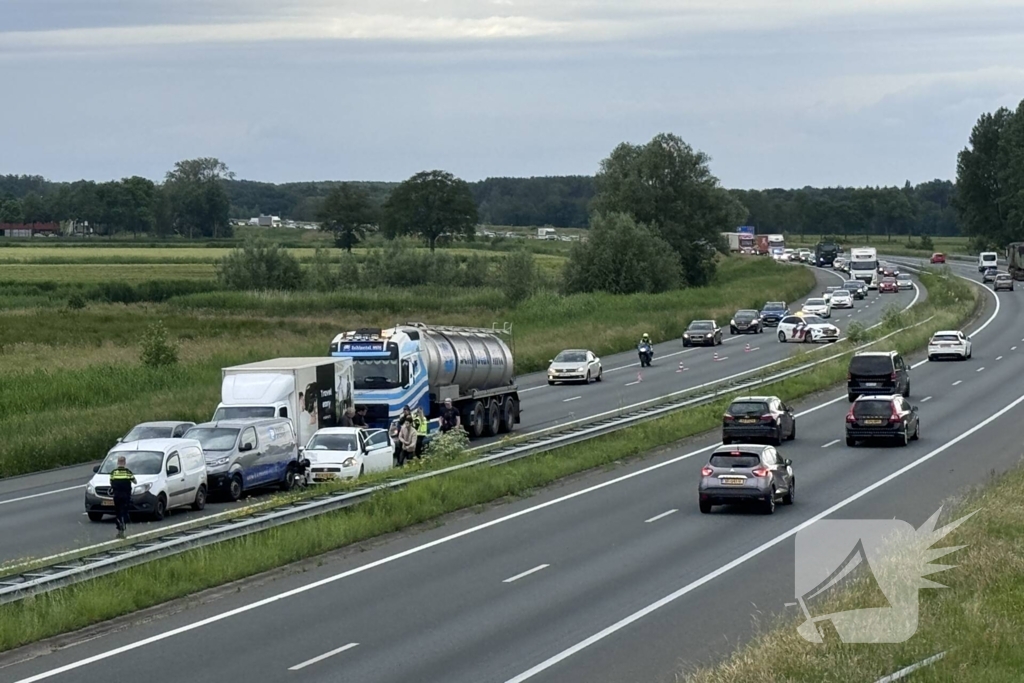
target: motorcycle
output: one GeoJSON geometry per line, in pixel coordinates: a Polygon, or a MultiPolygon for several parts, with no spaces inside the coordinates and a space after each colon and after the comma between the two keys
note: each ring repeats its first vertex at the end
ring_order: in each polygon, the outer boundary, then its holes
{"type": "Polygon", "coordinates": [[[641,365],[641,367],[649,367],[651,364],[653,356],[653,349],[650,344],[644,343],[638,344],[638,353],[641,365]]]}

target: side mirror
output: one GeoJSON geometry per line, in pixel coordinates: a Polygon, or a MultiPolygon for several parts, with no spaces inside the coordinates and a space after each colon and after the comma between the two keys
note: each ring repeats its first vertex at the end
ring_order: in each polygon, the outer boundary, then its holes
{"type": "Polygon", "coordinates": [[[793,462],[792,460],[787,458],[787,459],[784,460],[784,464],[787,466],[792,466],[793,462]]]}
{"type": "Polygon", "coordinates": [[[549,359],[549,364],[554,362],[553,359],[549,359]]]}
{"type": "Polygon", "coordinates": [[[917,413],[918,411],[918,406],[912,406],[911,409],[912,412],[917,413]]]}
{"type": "Polygon", "coordinates": [[[100,468],[100,465],[97,465],[92,468],[93,473],[98,473],[100,468]]]}
{"type": "Polygon", "coordinates": [[[300,446],[299,445],[298,450],[299,455],[302,455],[304,452],[306,447],[300,446]]]}
{"type": "Polygon", "coordinates": [[[177,466],[173,465],[169,465],[167,469],[167,475],[170,476],[178,474],[180,470],[177,466]]]}
{"type": "Polygon", "coordinates": [[[118,443],[122,443],[124,438],[120,437],[116,439],[117,444],[118,443]]]}
{"type": "Polygon", "coordinates": [[[401,365],[401,382],[403,387],[408,387],[410,383],[410,366],[408,361],[403,361],[401,365]]]}

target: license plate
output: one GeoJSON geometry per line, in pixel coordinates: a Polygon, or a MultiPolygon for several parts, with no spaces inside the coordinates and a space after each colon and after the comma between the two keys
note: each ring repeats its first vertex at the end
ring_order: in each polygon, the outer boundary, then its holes
{"type": "Polygon", "coordinates": [[[329,480],[334,478],[334,474],[324,473],[314,474],[313,480],[318,481],[329,480]]]}
{"type": "Polygon", "coordinates": [[[104,506],[113,507],[114,505],[114,501],[112,500],[102,500],[100,505],[104,506]]]}
{"type": "Polygon", "coordinates": [[[735,486],[744,484],[746,478],[738,477],[723,477],[721,480],[724,485],[735,486]]]}
{"type": "Polygon", "coordinates": [[[739,420],[740,423],[745,424],[755,424],[759,421],[758,420],[754,418],[747,418],[739,420]]]}
{"type": "Polygon", "coordinates": [[[865,382],[865,386],[868,387],[875,387],[879,386],[879,383],[875,382],[865,382]]]}
{"type": "Polygon", "coordinates": [[[864,421],[864,424],[869,425],[879,425],[883,424],[883,420],[881,419],[868,419],[864,421]]]}

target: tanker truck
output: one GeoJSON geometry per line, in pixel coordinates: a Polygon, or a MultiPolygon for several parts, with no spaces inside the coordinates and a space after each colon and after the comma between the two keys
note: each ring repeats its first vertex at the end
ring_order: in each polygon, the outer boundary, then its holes
{"type": "Polygon", "coordinates": [[[421,407],[430,420],[430,436],[438,430],[444,400],[449,399],[460,412],[462,425],[472,439],[509,432],[520,422],[520,405],[512,352],[503,337],[511,338],[511,326],[484,328],[433,326],[415,322],[397,325],[392,329],[364,328],[339,334],[330,342],[331,357],[351,358],[354,366],[354,404],[365,407],[368,426],[388,429],[400,415],[404,406],[421,407]]]}

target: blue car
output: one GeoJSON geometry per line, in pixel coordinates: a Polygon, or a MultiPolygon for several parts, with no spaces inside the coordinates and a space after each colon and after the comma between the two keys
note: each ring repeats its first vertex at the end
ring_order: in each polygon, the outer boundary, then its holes
{"type": "Polygon", "coordinates": [[[785,302],[767,302],[761,312],[761,317],[762,323],[766,326],[777,326],[781,320],[783,318],[790,314],[789,309],[785,302]]]}

